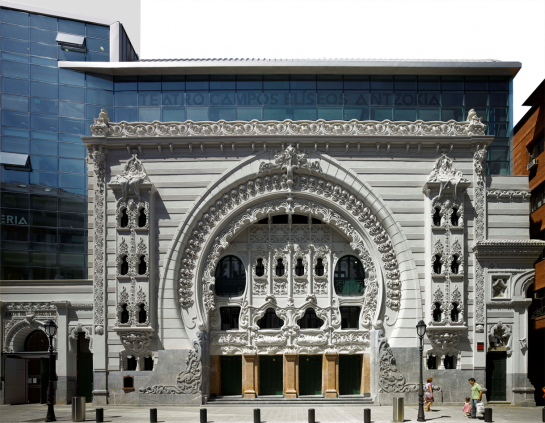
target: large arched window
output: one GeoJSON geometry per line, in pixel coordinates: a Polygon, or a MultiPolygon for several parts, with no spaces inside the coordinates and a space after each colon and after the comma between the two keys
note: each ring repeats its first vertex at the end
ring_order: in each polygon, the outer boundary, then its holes
{"type": "Polygon", "coordinates": [[[335,269],[334,283],[334,287],[337,295],[344,296],[362,295],[364,293],[365,287],[364,281],[365,275],[363,267],[359,259],[354,256],[343,256],[338,262],[335,269]]]}
{"type": "Polygon", "coordinates": [[[301,329],[317,329],[321,327],[325,322],[317,316],[314,309],[308,308],[305,313],[301,319],[297,320],[297,323],[301,329]]]}
{"type": "Polygon", "coordinates": [[[284,325],[284,321],[277,316],[273,308],[268,308],[263,317],[257,321],[257,323],[260,329],[280,329],[284,325]]]}
{"type": "Polygon", "coordinates": [[[216,268],[215,277],[215,291],[217,296],[233,297],[242,295],[245,289],[246,279],[244,266],[241,260],[233,255],[222,258],[216,268]]]}

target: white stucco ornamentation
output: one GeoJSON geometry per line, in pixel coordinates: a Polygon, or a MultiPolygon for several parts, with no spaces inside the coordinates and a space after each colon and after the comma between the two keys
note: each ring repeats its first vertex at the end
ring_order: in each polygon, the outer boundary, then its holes
{"type": "Polygon", "coordinates": [[[453,197],[457,199],[457,188],[460,183],[469,183],[469,181],[464,177],[462,172],[456,170],[453,166],[453,160],[449,158],[446,154],[443,154],[436,162],[434,167],[427,180],[428,187],[430,183],[439,183],[439,190],[438,199],[441,199],[445,188],[452,187],[453,191],[453,197]]]}
{"type": "Polygon", "coordinates": [[[138,150],[133,150],[131,159],[128,160],[121,174],[113,178],[109,184],[112,187],[119,185],[121,189],[121,194],[120,201],[126,201],[130,195],[134,195],[139,201],[142,201],[140,194],[140,185],[144,183],[150,183],[149,177],[148,177],[143,165],[138,158],[138,150]]]}
{"type": "Polygon", "coordinates": [[[179,122],[162,122],[156,121],[149,123],[140,122],[130,123],[126,122],[114,123],[100,116],[91,127],[92,136],[113,138],[132,137],[201,137],[236,136],[293,136],[306,137],[323,135],[346,136],[372,136],[376,137],[387,136],[462,136],[485,135],[486,125],[482,124],[472,109],[468,114],[468,120],[464,122],[457,122],[453,120],[446,122],[437,121],[425,122],[420,120],[415,122],[393,121],[326,121],[322,120],[312,121],[293,121],[289,120],[279,121],[239,121],[195,122],[191,121],[179,122]]]}

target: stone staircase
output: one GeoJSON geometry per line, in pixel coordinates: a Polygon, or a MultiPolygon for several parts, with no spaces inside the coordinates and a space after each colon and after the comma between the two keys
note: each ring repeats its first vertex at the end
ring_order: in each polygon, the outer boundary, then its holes
{"type": "Polygon", "coordinates": [[[240,396],[216,396],[208,399],[207,405],[215,406],[271,406],[280,405],[284,406],[295,405],[329,406],[334,405],[374,405],[373,401],[370,396],[360,395],[343,395],[337,398],[325,398],[319,395],[304,396],[296,398],[285,398],[282,396],[266,395],[255,398],[244,398],[240,396]]]}

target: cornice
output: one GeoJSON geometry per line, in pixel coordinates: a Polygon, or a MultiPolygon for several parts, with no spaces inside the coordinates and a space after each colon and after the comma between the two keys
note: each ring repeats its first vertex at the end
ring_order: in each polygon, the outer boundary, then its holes
{"type": "Polygon", "coordinates": [[[545,241],[532,239],[526,240],[520,240],[490,239],[488,240],[479,241],[474,244],[473,249],[477,258],[495,258],[499,256],[508,256],[514,258],[535,259],[545,247],[545,241]]]}
{"type": "Polygon", "coordinates": [[[88,143],[94,138],[186,138],[227,137],[300,137],[330,136],[337,137],[426,137],[430,138],[445,137],[462,137],[485,136],[486,127],[472,109],[468,114],[468,121],[458,122],[451,120],[447,122],[439,121],[426,122],[419,120],[413,122],[405,121],[359,121],[355,120],[347,121],[326,121],[321,119],[314,121],[294,121],[290,120],[278,121],[226,121],[222,120],[215,122],[208,121],[198,122],[189,121],[179,122],[110,122],[106,111],[102,110],[91,126],[92,137],[86,137],[88,143]]]}

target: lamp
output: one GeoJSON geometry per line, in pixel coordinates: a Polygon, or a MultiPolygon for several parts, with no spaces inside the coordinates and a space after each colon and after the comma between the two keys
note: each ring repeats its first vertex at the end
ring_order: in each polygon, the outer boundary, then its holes
{"type": "Polygon", "coordinates": [[[52,422],[56,421],[54,410],[54,404],[55,400],[54,396],[54,386],[53,382],[55,378],[55,366],[53,344],[53,338],[57,332],[57,326],[53,320],[48,320],[44,325],[45,332],[49,339],[49,380],[47,392],[47,408],[46,422],[52,422]]]}
{"type": "Polygon", "coordinates": [[[416,327],[418,336],[421,338],[425,335],[426,331],[426,327],[427,327],[423,320],[419,321],[416,327]]]}
{"type": "Polygon", "coordinates": [[[419,339],[420,368],[419,393],[419,402],[417,422],[425,422],[424,406],[423,377],[423,338],[426,332],[426,325],[423,320],[420,320],[416,326],[417,332],[419,339]]]}
{"type": "Polygon", "coordinates": [[[48,320],[44,325],[45,332],[48,337],[53,337],[56,335],[57,331],[57,327],[54,321],[50,320],[48,320]]]}

